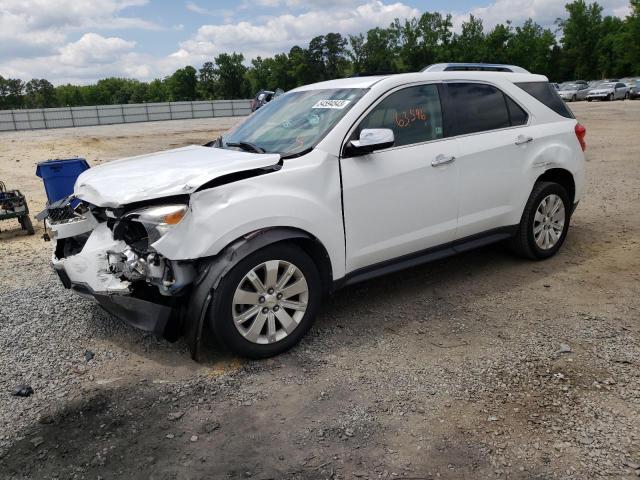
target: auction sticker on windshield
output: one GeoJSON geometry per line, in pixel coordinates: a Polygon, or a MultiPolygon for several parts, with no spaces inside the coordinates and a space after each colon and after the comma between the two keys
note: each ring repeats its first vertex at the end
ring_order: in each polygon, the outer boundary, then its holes
{"type": "Polygon", "coordinates": [[[342,109],[346,107],[350,102],[350,100],[341,100],[323,99],[325,100],[320,100],[311,108],[318,109],[342,109]]]}

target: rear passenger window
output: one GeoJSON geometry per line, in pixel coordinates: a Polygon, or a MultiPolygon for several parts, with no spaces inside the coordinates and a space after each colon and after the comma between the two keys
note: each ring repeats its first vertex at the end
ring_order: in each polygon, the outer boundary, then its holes
{"type": "Polygon", "coordinates": [[[437,85],[430,84],[406,88],[391,94],[376,106],[363,120],[354,134],[353,138],[358,138],[361,130],[367,128],[387,128],[393,130],[395,139],[394,146],[408,145],[443,138],[443,124],[440,100],[437,85]]]}
{"type": "Polygon", "coordinates": [[[512,126],[516,126],[523,125],[527,123],[528,116],[526,112],[514,101],[509,97],[506,94],[505,97],[507,104],[510,120],[512,126]]]}
{"type": "Polygon", "coordinates": [[[454,129],[456,135],[466,134],[509,127],[511,124],[505,98],[501,91],[490,85],[475,83],[451,83],[446,86],[457,114],[454,129]]]}
{"type": "Polygon", "coordinates": [[[542,103],[560,115],[567,118],[575,118],[572,112],[566,105],[557,92],[548,82],[523,82],[519,83],[515,83],[515,85],[522,89],[542,103]]]}

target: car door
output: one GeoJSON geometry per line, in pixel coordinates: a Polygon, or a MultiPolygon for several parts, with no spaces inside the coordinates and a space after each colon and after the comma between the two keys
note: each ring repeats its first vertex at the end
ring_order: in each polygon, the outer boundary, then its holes
{"type": "Polygon", "coordinates": [[[512,224],[519,210],[523,193],[529,190],[528,176],[524,174],[527,156],[532,155],[534,140],[527,130],[528,114],[525,109],[495,86],[479,82],[452,82],[446,84],[448,108],[456,112],[452,133],[457,136],[458,150],[457,167],[459,171],[459,185],[460,193],[458,223],[456,239],[461,239],[512,224]]]}
{"type": "Polygon", "coordinates": [[[628,88],[624,83],[618,82],[615,87],[615,98],[620,99],[625,99],[628,88]]]}
{"type": "Polygon", "coordinates": [[[363,128],[388,128],[394,132],[395,143],[392,147],[365,155],[341,158],[347,265],[348,272],[440,245],[453,240],[457,222],[457,166],[454,161],[457,154],[456,142],[446,137],[438,84],[431,83],[401,87],[389,93],[372,107],[352,129],[348,140],[357,139],[363,128]]]}

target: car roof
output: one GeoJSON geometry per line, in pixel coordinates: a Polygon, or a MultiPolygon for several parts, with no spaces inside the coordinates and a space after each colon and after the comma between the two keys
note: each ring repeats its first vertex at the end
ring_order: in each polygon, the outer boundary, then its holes
{"type": "Polygon", "coordinates": [[[512,82],[534,82],[549,81],[545,76],[528,73],[520,73],[485,71],[442,71],[438,72],[421,72],[385,75],[347,78],[324,81],[299,87],[291,91],[302,91],[328,89],[357,88],[365,89],[377,86],[393,88],[394,86],[409,83],[425,81],[452,81],[456,80],[479,81],[487,81],[493,83],[512,82]]]}

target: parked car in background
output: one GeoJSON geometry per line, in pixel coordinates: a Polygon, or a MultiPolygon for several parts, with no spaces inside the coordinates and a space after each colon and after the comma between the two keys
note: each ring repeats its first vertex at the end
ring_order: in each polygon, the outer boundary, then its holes
{"type": "Polygon", "coordinates": [[[590,89],[585,83],[572,83],[567,84],[565,83],[560,86],[559,94],[562,99],[566,101],[577,101],[585,99],[590,89]]]}
{"type": "Polygon", "coordinates": [[[251,111],[254,112],[258,109],[266,104],[284,92],[282,89],[277,89],[274,91],[264,90],[260,90],[255,96],[252,100],[251,105],[251,111]]]}
{"type": "Polygon", "coordinates": [[[265,358],[292,348],[309,330],[324,295],[340,287],[506,239],[523,256],[537,261],[554,256],[562,246],[585,183],[585,130],[543,75],[498,71],[441,71],[339,79],[300,87],[272,101],[209,146],[192,146],[105,163],[81,173],[73,190],[78,206],[64,222],[49,221],[57,245],[51,261],[63,284],[83,296],[96,299],[106,310],[138,327],[161,334],[184,334],[195,357],[203,335],[212,334],[234,353],[251,358],[265,358]]]}
{"type": "Polygon", "coordinates": [[[629,94],[629,88],[623,82],[605,82],[592,89],[588,92],[586,97],[587,101],[598,100],[606,100],[610,101],[627,98],[629,94]]]}
{"type": "Polygon", "coordinates": [[[560,90],[561,88],[561,86],[557,83],[551,83],[551,84],[556,90],[560,90]]]}
{"type": "MultiPolygon", "coordinates": [[[[605,83],[616,82],[620,81],[617,79],[603,79],[599,80],[593,80],[588,82],[588,86],[592,89],[593,89],[605,83]]],[[[577,82],[572,82],[575,83],[577,82]]]]}
{"type": "Polygon", "coordinates": [[[628,98],[631,99],[635,99],[640,98],[640,81],[636,81],[633,86],[632,85],[629,89],[628,98]]]}

